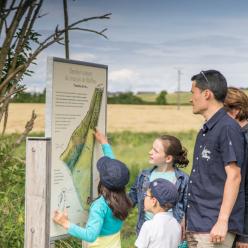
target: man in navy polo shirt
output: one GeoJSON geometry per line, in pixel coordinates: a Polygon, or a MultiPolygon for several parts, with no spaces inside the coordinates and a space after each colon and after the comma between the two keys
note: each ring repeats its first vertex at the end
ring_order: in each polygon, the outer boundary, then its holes
{"type": "Polygon", "coordinates": [[[191,101],[193,108],[193,113],[202,115],[206,121],[203,127],[199,132],[196,141],[194,150],[193,165],[189,181],[188,194],[187,223],[187,238],[189,247],[205,248],[212,247],[224,248],[225,247],[231,247],[236,233],[242,232],[243,228],[244,204],[244,192],[241,186],[241,171],[244,158],[244,138],[240,127],[232,118],[228,116],[223,107],[223,103],[227,92],[227,84],[225,78],[220,72],[213,70],[208,70],[200,73],[192,77],[192,96],[191,101]]]}

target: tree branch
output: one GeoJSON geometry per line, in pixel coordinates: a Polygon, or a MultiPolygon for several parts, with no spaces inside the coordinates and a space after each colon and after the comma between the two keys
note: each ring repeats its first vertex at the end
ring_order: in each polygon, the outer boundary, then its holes
{"type": "Polygon", "coordinates": [[[35,0],[25,0],[25,2],[23,3],[24,0],[21,0],[18,6],[19,6],[12,19],[12,21],[9,28],[6,29],[6,37],[1,48],[0,59],[0,71],[1,73],[5,64],[6,58],[9,51],[10,46],[14,37],[16,30],[22,18],[28,7],[29,2],[35,0]]]}
{"type": "Polygon", "coordinates": [[[4,121],[3,125],[2,136],[6,133],[5,132],[7,125],[8,118],[9,106],[9,102],[8,104],[5,111],[4,116],[4,121]]]}
{"type": "Polygon", "coordinates": [[[19,54],[22,50],[23,49],[28,38],[29,30],[29,23],[31,19],[32,14],[35,6],[32,3],[29,7],[28,12],[23,23],[22,27],[20,28],[21,32],[20,31],[19,37],[15,38],[17,39],[17,44],[15,50],[13,59],[11,64],[11,68],[12,70],[16,67],[17,59],[19,55],[19,54]]]}
{"type": "Polygon", "coordinates": [[[21,72],[23,70],[25,70],[26,66],[27,65],[23,64],[21,65],[15,69],[12,73],[10,73],[7,77],[0,85],[0,94],[2,90],[12,79],[14,79],[15,78],[17,74],[21,72]]]}
{"type": "Polygon", "coordinates": [[[90,29],[76,27],[74,28],[69,29],[72,31],[75,30],[85,31],[95,33],[102,36],[107,39],[109,38],[107,36],[103,34],[106,30],[107,32],[107,28],[103,29],[102,31],[98,31],[90,29]]]}
{"type": "Polygon", "coordinates": [[[2,104],[6,99],[11,97],[11,96],[15,94],[23,91],[26,90],[25,86],[23,86],[16,88],[16,85],[14,85],[10,88],[12,89],[8,91],[8,94],[0,98],[0,104],[2,104]]]}
{"type": "Polygon", "coordinates": [[[17,140],[14,145],[14,147],[19,146],[24,139],[26,139],[27,136],[33,128],[35,119],[37,118],[37,116],[34,110],[33,109],[32,114],[30,120],[26,123],[25,128],[25,129],[18,139],[17,140]]]}

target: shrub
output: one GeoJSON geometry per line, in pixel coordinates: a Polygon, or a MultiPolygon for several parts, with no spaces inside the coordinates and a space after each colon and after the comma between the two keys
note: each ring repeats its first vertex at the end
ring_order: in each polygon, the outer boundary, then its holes
{"type": "Polygon", "coordinates": [[[11,139],[0,138],[0,143],[0,206],[0,227],[1,225],[0,234],[0,241],[1,247],[14,247],[16,248],[23,247],[24,231],[24,195],[25,176],[24,165],[23,161],[13,156],[13,148],[12,144],[11,139]]]}
{"type": "Polygon", "coordinates": [[[156,103],[159,105],[166,105],[167,103],[166,97],[167,93],[167,91],[161,91],[159,95],[158,95],[156,99],[156,103]]]}
{"type": "Polygon", "coordinates": [[[108,97],[108,103],[111,104],[144,104],[145,102],[140,98],[136,96],[131,92],[126,92],[128,93],[121,93],[116,96],[110,97],[108,97]]]}

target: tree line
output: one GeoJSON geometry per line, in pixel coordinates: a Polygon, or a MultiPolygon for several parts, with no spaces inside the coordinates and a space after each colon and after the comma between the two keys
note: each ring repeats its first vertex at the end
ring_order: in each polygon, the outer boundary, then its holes
{"type": "MultiPolygon", "coordinates": [[[[113,96],[108,96],[107,101],[107,103],[112,104],[124,104],[155,105],[166,105],[167,103],[167,98],[166,100],[167,92],[165,91],[161,91],[155,99],[154,101],[146,101],[144,100],[140,97],[136,95],[132,92],[127,92],[119,93],[113,96]]],[[[45,88],[43,92],[21,92],[14,97],[11,102],[16,103],[45,103],[45,99],[46,91],[45,88]]]]}

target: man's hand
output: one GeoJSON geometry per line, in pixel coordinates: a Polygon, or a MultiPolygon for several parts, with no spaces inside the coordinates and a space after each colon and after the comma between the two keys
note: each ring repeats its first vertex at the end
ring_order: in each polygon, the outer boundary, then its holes
{"type": "Polygon", "coordinates": [[[218,220],[211,230],[210,235],[210,241],[214,243],[220,243],[224,241],[227,234],[228,228],[228,223],[229,222],[225,221],[218,220]]]}
{"type": "Polygon", "coordinates": [[[101,144],[108,144],[108,141],[106,136],[97,129],[95,129],[94,135],[96,140],[101,144]]]}
{"type": "Polygon", "coordinates": [[[236,248],[248,248],[248,243],[236,242],[236,248]]]}
{"type": "Polygon", "coordinates": [[[57,224],[61,225],[63,228],[68,229],[69,227],[69,223],[67,210],[65,208],[63,212],[62,212],[58,210],[55,210],[53,218],[53,221],[57,224]]]}

